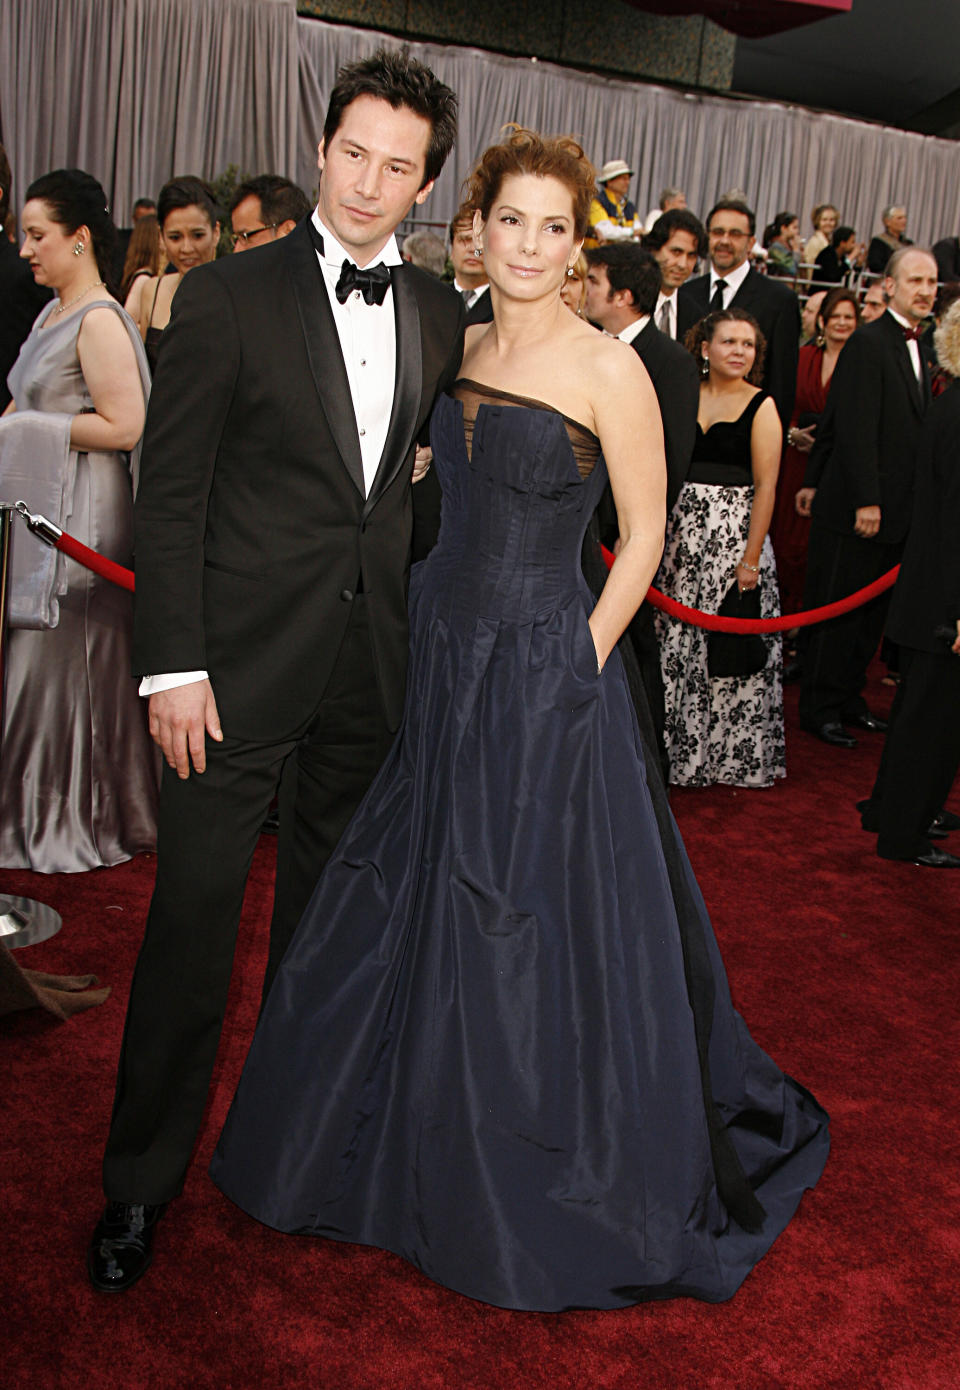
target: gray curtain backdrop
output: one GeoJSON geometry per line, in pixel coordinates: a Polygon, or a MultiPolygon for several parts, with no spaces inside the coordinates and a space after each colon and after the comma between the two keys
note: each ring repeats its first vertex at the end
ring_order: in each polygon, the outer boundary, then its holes
{"type": "MultiPolygon", "coordinates": [[[[76,164],[102,180],[119,223],[127,222],[134,197],[152,194],[175,172],[216,176],[232,163],[248,173],[274,171],[295,178],[311,194],[316,188],[316,148],[329,91],[341,63],[399,41],[385,34],[296,17],[294,0],[1,0],[0,5],[0,130],[14,169],[14,207],[31,179],[53,167],[76,164]]],[[[605,79],[538,62],[438,44],[414,43],[409,47],[458,92],[462,106],[459,144],[428,201],[412,215],[416,222],[447,222],[457,208],[460,186],[478,153],[511,120],[549,132],[576,134],[596,163],[625,157],[636,171],[631,193],[644,215],[665,184],[681,185],[693,209],[704,213],[722,190],[743,188],[763,223],[781,208],[798,212],[806,236],[813,203],[832,200],[864,239],[879,228],[879,210],[890,201],[908,205],[910,234],[920,245],[960,230],[960,144],[767,102],[694,94],[622,80],[605,79]]]]}

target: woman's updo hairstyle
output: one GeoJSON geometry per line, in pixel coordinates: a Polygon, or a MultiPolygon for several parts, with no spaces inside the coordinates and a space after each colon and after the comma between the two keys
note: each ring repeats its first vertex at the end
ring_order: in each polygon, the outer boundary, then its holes
{"type": "Polygon", "coordinates": [[[575,238],[580,241],[586,234],[589,223],[589,210],[595,187],[595,171],[580,145],[570,136],[547,137],[522,127],[510,125],[505,128],[508,137],[485,151],[463,186],[463,203],[455,220],[471,216],[477,209],[485,222],[501,190],[504,179],[513,175],[531,175],[556,178],[568,188],[572,196],[575,238]]]}
{"type": "Polygon", "coordinates": [[[83,225],[89,229],[99,275],[111,293],[115,293],[114,268],[117,240],[117,232],[109,212],[104,189],[96,179],[82,170],[73,168],[55,170],[36,179],[26,190],[26,202],[35,199],[45,203],[51,220],[64,227],[68,234],[74,233],[83,225]]]}
{"type": "Polygon", "coordinates": [[[173,211],[193,206],[197,206],[205,215],[212,230],[220,219],[219,209],[212,188],[197,176],[187,175],[175,178],[164,184],[160,191],[157,202],[157,219],[162,232],[167,216],[173,211]]]}

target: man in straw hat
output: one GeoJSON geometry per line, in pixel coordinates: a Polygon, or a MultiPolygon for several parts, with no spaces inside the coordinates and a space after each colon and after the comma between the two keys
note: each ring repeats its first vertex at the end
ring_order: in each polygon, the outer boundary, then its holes
{"type": "Polygon", "coordinates": [[[590,230],[584,245],[589,248],[607,242],[620,241],[642,237],[643,223],[634,204],[627,199],[630,180],[634,172],[623,159],[613,159],[604,164],[597,178],[598,188],[590,208],[589,218],[590,230]]]}

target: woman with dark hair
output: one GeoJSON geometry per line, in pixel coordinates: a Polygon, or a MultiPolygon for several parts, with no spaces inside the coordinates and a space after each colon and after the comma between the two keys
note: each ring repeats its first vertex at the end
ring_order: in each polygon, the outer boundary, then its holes
{"type": "Polygon", "coordinates": [[[799,219],[794,212],[784,211],[777,214],[764,231],[763,246],[767,253],[767,271],[769,275],[796,279],[799,268],[799,219]]]}
{"type": "MultiPolygon", "coordinates": [[[[16,537],[18,582],[12,586],[13,627],[5,654],[6,694],[0,798],[0,865],[47,872],[72,872],[120,862],[154,845],[158,767],[130,662],[132,597],[21,531],[16,537]]],[[[8,378],[12,401],[0,426],[0,471],[9,497],[23,496],[33,510],[49,512],[77,538],[124,565],[132,557],[132,501],[150,376],[135,326],[108,290],[115,234],[100,183],[80,170],[58,170],[35,181],[27,191],[22,252],[37,281],[57,295],[39,316],[8,378]]]]}
{"type": "Polygon", "coordinates": [[[135,283],[126,307],[137,323],[144,342],[151,371],[155,370],[161,336],[170,319],[172,300],[185,274],[194,267],[215,260],[220,234],[219,215],[212,188],[195,176],[183,176],[167,182],[160,191],[157,204],[157,216],[160,229],[161,258],[173,271],[141,279],[135,283]]]}
{"type": "Polygon", "coordinates": [[[560,291],[586,232],[593,171],[576,143],[519,130],[484,154],[469,182],[468,203],[491,288],[494,322],[468,328],[460,378],[435,407],[431,440],[444,494],[440,541],[411,577],[410,665],[404,719],[392,750],[329,863],[272,987],[213,1166],[215,1181],[244,1209],[277,1229],[372,1244],[400,1253],[432,1278],[473,1297],[508,1308],[614,1307],[669,1296],[728,1298],[775,1238],[823,1167],[828,1145],[825,1114],[756,1047],[732,1006],[712,931],[668,810],[654,755],[646,761],[617,643],[645,593],[663,542],[665,467],[656,394],[632,347],[598,333],[564,305],[560,291]],[[622,548],[595,605],[580,570],[581,539],[610,476],[622,548]]]}
{"type": "MultiPolygon", "coordinates": [[[[704,317],[687,335],[686,345],[699,361],[702,375],[695,446],[688,476],[669,518],[665,550],[655,585],[682,604],[711,613],[736,606],[735,597],[760,588],[758,610],[741,616],[775,617],[780,611],[773,551],[767,534],[773,508],[782,432],[773,400],[761,391],[765,341],[753,315],[733,307],[704,317]]],[[[765,637],[766,659],[757,668],[741,674],[713,669],[706,631],[659,613],[657,620],[666,706],[665,736],[672,783],[699,786],[716,783],[764,788],[786,774],[779,637],[765,637]]]]}
{"type": "Polygon", "coordinates": [[[814,341],[801,347],[799,355],[796,396],[782,455],[770,535],[776,557],[782,609],[787,613],[800,612],[805,581],[810,522],[808,506],[799,510],[797,501],[818,425],[825,409],[833,375],[840,352],[859,325],[860,314],[855,291],[837,287],[827,293],[817,315],[817,334],[814,341]]]}

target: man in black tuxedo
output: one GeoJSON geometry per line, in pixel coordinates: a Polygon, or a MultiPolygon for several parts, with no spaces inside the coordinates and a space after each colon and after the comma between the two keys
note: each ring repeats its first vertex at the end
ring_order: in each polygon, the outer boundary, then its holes
{"type": "Polygon", "coordinates": [[[453,219],[449,227],[450,245],[450,258],[454,273],[454,287],[463,299],[466,311],[466,326],[492,322],[493,310],[489,290],[489,283],[481,254],[478,250],[473,230],[473,219],[471,214],[453,219]]]}
{"type": "MultiPolygon", "coordinates": [[[[651,253],[630,242],[605,244],[589,250],[585,306],[586,317],[609,334],[620,338],[637,352],[650,377],[658,399],[663,427],[667,472],[667,512],[668,516],[686,479],[694,444],[699,397],[699,377],[694,357],[656,327],[652,316],[661,288],[661,268],[651,253]]],[[[644,602],[628,629],[635,649],[665,772],[668,763],[663,736],[665,714],[663,685],[652,608],[644,602]]],[[[598,509],[600,539],[610,547],[616,541],[616,512],[608,487],[598,509]]]]}
{"type": "Polygon", "coordinates": [[[719,202],[706,218],[710,272],[687,282],[678,292],[678,339],[709,312],[734,306],[749,311],[758,322],[767,344],[762,388],[773,397],[785,432],[790,422],[796,389],[800,333],[800,313],[796,293],[786,285],[762,275],[750,266],[748,257],[755,238],[756,216],[745,203],[732,199],[719,202]]]}
{"type": "Polygon", "coordinates": [[[20,257],[17,247],[8,240],[3,229],[9,212],[12,172],[4,147],[0,144],[0,413],[5,410],[11,399],[7,386],[7,375],[14,364],[38,314],[52,295],[48,288],[37,285],[27,263],[20,257]]]}
{"type": "MultiPolygon", "coordinates": [[[[910,248],[893,254],[883,283],[888,309],[878,320],[859,329],[844,347],[835,370],[828,405],[806,470],[804,492],[813,489],[805,609],[827,604],[870,584],[898,563],[910,523],[917,450],[923,418],[930,401],[929,373],[918,345],[919,327],[932,310],[937,288],[936,264],[930,252],[910,248]]],[[[804,727],[833,746],[852,748],[857,742],[844,725],[881,732],[887,726],[869,712],[862,694],[868,665],[879,643],[890,596],[881,595],[870,603],[812,628],[806,644],[799,716],[804,727]]]]}
{"type": "Polygon", "coordinates": [[[902,563],[890,606],[886,632],[898,644],[901,675],[877,777],[870,799],[861,805],[863,828],[878,832],[877,853],[883,858],[910,861],[924,867],[960,868],[960,857],[935,846],[930,840],[958,827],[956,817],[943,809],[960,765],[960,470],[957,466],[960,414],[960,306],[954,305],[937,334],[938,356],[955,378],[944,394],[934,401],[924,422],[918,456],[916,502],[902,563]]]}
{"type": "Polygon", "coordinates": [[[381,53],[343,69],[332,92],[319,151],[320,189],[316,212],[282,240],[214,263],[184,280],[164,339],[150,403],[136,513],[135,664],[147,676],[151,730],[166,757],[160,807],[157,880],[131,994],[103,1175],[108,1203],[87,1255],[92,1283],[101,1290],[125,1290],[146,1270],[158,1216],[180,1191],[203,1113],[219,1037],[246,877],[261,825],[276,788],[281,785],[277,880],[265,993],[325,862],[389,747],[403,709],[408,636],[405,595],[411,538],[411,473],[416,442],[437,390],[453,379],[462,353],[463,302],[438,280],[402,262],[393,232],[412,205],[425,199],[454,141],[457,99],[426,68],[400,53],[381,53]]]}

